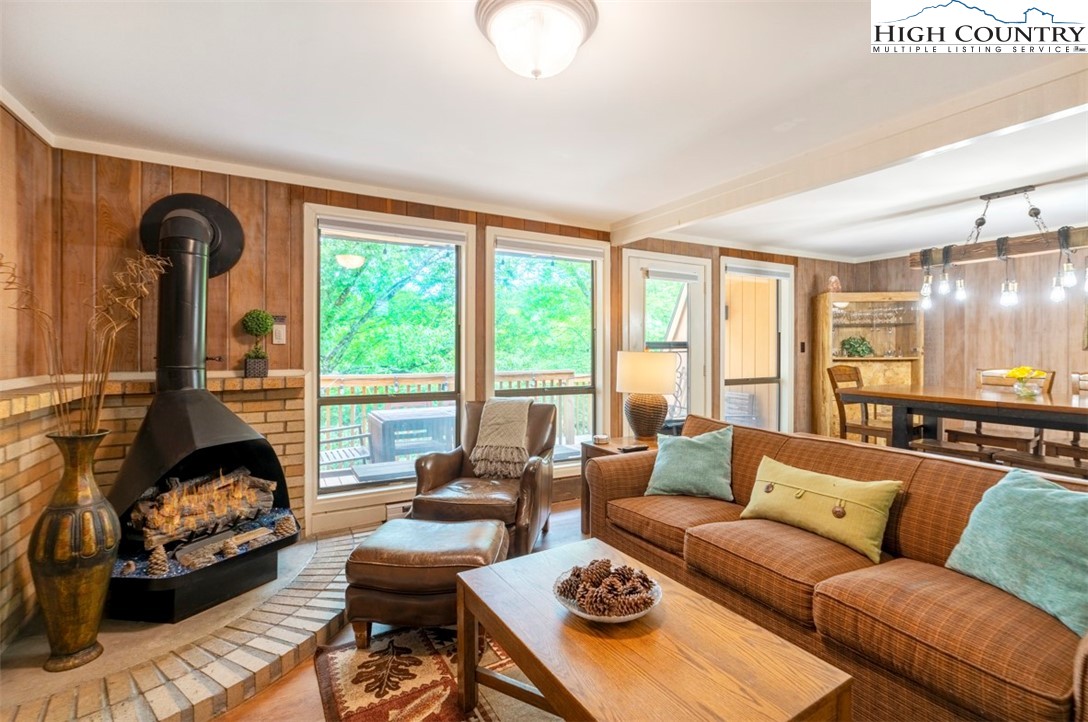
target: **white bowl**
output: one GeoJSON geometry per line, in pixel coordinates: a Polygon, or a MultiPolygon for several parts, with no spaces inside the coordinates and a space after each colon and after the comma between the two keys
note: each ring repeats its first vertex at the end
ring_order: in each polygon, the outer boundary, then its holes
{"type": "Polygon", "coordinates": [[[553,585],[553,593],[557,601],[566,609],[577,616],[590,621],[606,623],[621,623],[635,620],[645,615],[658,605],[662,598],[662,589],[654,580],[650,593],[653,599],[651,606],[639,612],[627,615],[617,616],[600,616],[587,613],[581,608],[575,600],[570,600],[558,594],[558,586],[569,577],[572,570],[567,570],[558,577],[553,585]]]}

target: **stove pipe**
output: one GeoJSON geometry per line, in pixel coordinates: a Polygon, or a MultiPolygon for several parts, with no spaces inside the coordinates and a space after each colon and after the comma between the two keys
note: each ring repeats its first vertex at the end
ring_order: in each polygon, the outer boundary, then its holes
{"type": "Polygon", "coordinates": [[[198,212],[187,209],[172,210],[164,216],[160,227],[158,253],[171,262],[170,270],[161,277],[158,316],[156,383],[158,392],[206,388],[206,309],[209,256],[215,233],[209,221],[198,212]]]}

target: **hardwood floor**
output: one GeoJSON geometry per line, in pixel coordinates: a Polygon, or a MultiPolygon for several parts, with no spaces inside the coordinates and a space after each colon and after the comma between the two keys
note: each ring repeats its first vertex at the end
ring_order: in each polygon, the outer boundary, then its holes
{"type": "MultiPolygon", "coordinates": [[[[228,722],[250,720],[305,722],[323,719],[323,713],[312,658],[299,664],[282,678],[236,708],[229,710],[219,718],[228,722]]],[[[589,538],[581,533],[580,502],[576,499],[553,504],[549,532],[540,539],[534,551],[548,549],[589,538]]],[[[353,638],[352,628],[348,624],[329,644],[334,646],[351,642],[353,638]]],[[[381,625],[375,625],[375,634],[387,630],[381,625]]]]}

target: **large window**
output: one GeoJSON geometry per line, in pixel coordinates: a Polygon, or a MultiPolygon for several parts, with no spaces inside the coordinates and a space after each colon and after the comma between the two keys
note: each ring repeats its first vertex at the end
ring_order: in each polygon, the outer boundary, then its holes
{"type": "Polygon", "coordinates": [[[319,224],[319,329],[317,349],[319,374],[318,422],[319,494],[384,485],[414,477],[413,460],[421,454],[451,449],[458,444],[458,413],[461,403],[462,236],[456,233],[387,226],[356,221],[320,219],[319,224]]]}
{"type": "Polygon", "coordinates": [[[665,396],[669,406],[668,420],[681,420],[691,413],[706,414],[710,411],[707,373],[710,348],[707,339],[709,335],[709,317],[706,312],[709,262],[703,259],[691,259],[650,252],[625,250],[624,257],[626,284],[624,290],[625,304],[628,310],[625,320],[625,349],[673,353],[676,357],[676,373],[673,392],[665,396]]]}
{"type": "Polygon", "coordinates": [[[500,235],[490,237],[494,249],[492,271],[493,289],[492,356],[490,365],[495,396],[529,396],[538,401],[557,405],[557,436],[554,457],[557,462],[575,459],[580,456],[580,443],[602,429],[598,419],[601,384],[598,373],[603,345],[597,335],[600,326],[600,300],[604,253],[603,244],[572,245],[522,237],[511,238],[500,235]]]}

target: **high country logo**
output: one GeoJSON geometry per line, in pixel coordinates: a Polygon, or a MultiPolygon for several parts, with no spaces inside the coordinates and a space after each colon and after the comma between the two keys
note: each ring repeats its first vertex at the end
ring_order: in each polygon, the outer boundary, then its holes
{"type": "Polygon", "coordinates": [[[873,53],[931,52],[980,53],[1088,53],[1088,33],[1079,15],[1084,13],[1083,0],[1038,0],[1046,3],[1045,9],[1036,5],[1025,6],[1023,0],[977,0],[975,4],[968,0],[949,0],[945,3],[919,7],[917,0],[871,0],[872,33],[871,44],[873,53]]]}

